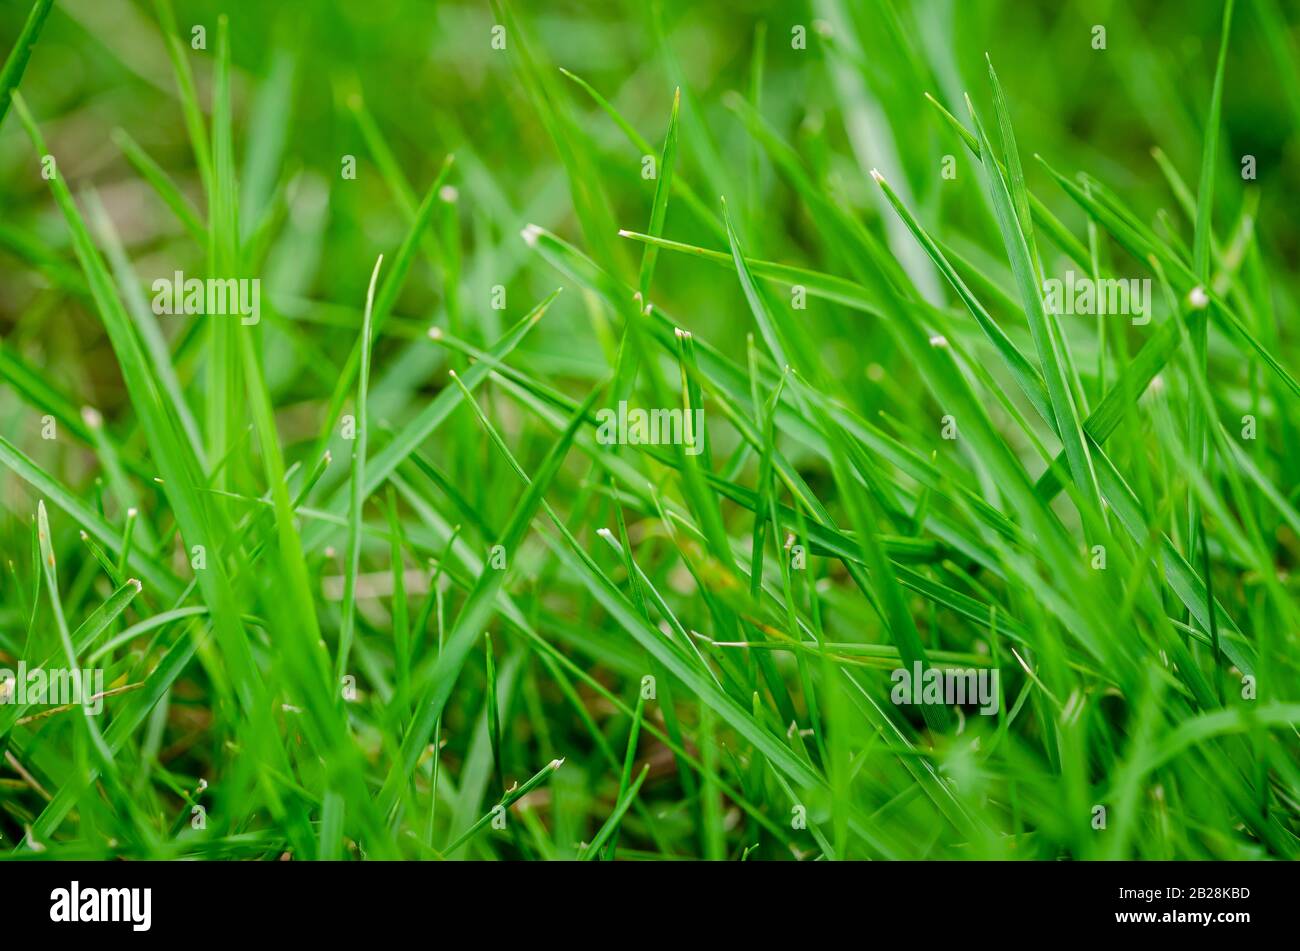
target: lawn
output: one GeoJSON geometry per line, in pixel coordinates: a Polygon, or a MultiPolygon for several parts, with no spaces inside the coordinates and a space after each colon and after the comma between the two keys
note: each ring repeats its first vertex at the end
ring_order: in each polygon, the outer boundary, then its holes
{"type": "Polygon", "coordinates": [[[0,857],[8,859],[1288,859],[1300,856],[1300,224],[1300,14],[1283,0],[1030,4],[997,0],[455,2],[412,0],[8,0],[0,13],[0,857]]]}

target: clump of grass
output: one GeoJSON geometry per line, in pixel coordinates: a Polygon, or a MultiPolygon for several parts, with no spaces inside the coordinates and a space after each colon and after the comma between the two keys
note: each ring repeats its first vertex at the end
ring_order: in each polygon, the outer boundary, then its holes
{"type": "Polygon", "coordinates": [[[1054,26],[994,4],[992,46],[965,17],[941,31],[919,4],[823,4],[805,46],[784,37],[789,11],[735,16],[616,4],[620,55],[591,56],[604,28],[575,14],[398,3],[403,19],[363,29],[278,9],[262,31],[236,3],[225,17],[157,0],[146,32],[99,37],[110,63],[68,13],[43,0],[0,19],[0,287],[0,466],[0,668],[40,664],[104,669],[103,717],[76,705],[0,704],[0,832],[9,858],[1049,859],[1294,858],[1300,850],[1300,603],[1291,573],[1300,551],[1294,267],[1295,223],[1275,213],[1299,187],[1279,160],[1294,138],[1243,144],[1244,98],[1263,76],[1240,37],[1266,41],[1278,131],[1300,100],[1300,59],[1275,4],[1203,3],[1160,13],[1169,30],[1201,31],[1204,83],[1095,92],[1069,69],[1165,76],[1168,51],[1114,10],[1106,50],[1068,10],[1054,26]],[[149,282],[173,274],[262,281],[264,322],[154,314],[149,282]],[[1151,322],[1054,313],[1043,284],[1069,268],[1092,281],[1149,280],[1151,322]],[[997,674],[992,716],[968,704],[896,702],[898,672],[997,674]],[[706,421],[663,444],[604,438],[601,411],[623,403],[706,421]],[[88,84],[114,73],[115,97],[84,101],[53,81],[45,43],[85,54],[88,84]],[[457,75],[429,88],[423,35],[457,75]],[[79,151],[103,113],[118,127],[101,150],[79,151]],[[132,67],[133,43],[148,43],[168,76],[132,67]],[[1083,137],[1073,117],[1122,116],[1083,137]],[[696,30],[723,56],[697,56],[696,30]],[[1241,178],[1247,146],[1261,174],[1241,178]]]}

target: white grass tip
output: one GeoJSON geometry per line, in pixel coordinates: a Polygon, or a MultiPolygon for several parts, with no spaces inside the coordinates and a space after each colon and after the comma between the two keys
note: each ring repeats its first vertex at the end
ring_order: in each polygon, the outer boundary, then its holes
{"type": "Polygon", "coordinates": [[[548,764],[551,769],[557,769],[561,767],[565,761],[565,758],[561,757],[561,758],[554,759],[548,764]]]}
{"type": "Polygon", "coordinates": [[[427,335],[430,339],[435,341],[440,340],[443,336],[443,332],[442,328],[435,326],[428,328],[427,335]]]}
{"type": "Polygon", "coordinates": [[[949,345],[946,337],[940,334],[936,334],[929,337],[929,344],[934,347],[946,348],[949,345]]]}
{"type": "Polygon", "coordinates": [[[634,233],[626,229],[619,229],[618,236],[623,237],[631,237],[634,233]]]}
{"type": "Polygon", "coordinates": [[[1188,296],[1188,301],[1192,309],[1201,310],[1208,306],[1209,302],[1208,296],[1204,288],[1198,285],[1192,289],[1188,296]]]}
{"type": "Polygon", "coordinates": [[[138,508],[132,507],[127,510],[126,514],[127,518],[134,518],[138,516],[138,508]]]}
{"type": "Polygon", "coordinates": [[[142,592],[142,582],[138,579],[132,578],[127,580],[127,584],[133,587],[137,593],[142,592]]]}
{"type": "Polygon", "coordinates": [[[869,171],[872,177],[878,184],[884,181],[883,175],[875,168],[873,168],[869,171]]]}
{"type": "Polygon", "coordinates": [[[332,463],[332,452],[327,449],[323,456],[323,460],[324,464],[328,466],[332,463]]]}
{"type": "Polygon", "coordinates": [[[81,416],[84,423],[91,429],[97,429],[101,428],[103,421],[102,414],[94,408],[89,406],[86,406],[81,408],[81,416]]]}
{"type": "Polygon", "coordinates": [[[444,202],[450,204],[457,203],[459,196],[459,191],[455,186],[449,185],[444,185],[439,190],[439,198],[444,202]]]}
{"type": "Polygon", "coordinates": [[[520,233],[525,243],[532,247],[536,246],[537,240],[542,232],[541,228],[534,224],[529,224],[522,229],[520,233]]]}
{"type": "Polygon", "coordinates": [[[613,535],[610,529],[606,527],[597,529],[597,534],[602,537],[608,540],[613,540],[613,535]]]}

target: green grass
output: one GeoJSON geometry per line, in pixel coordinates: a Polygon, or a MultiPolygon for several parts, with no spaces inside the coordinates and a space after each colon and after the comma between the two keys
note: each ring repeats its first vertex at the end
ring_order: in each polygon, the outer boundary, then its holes
{"type": "Polygon", "coordinates": [[[1295,334],[1300,23],[1278,3],[1154,3],[1141,24],[1121,5],[1044,10],[883,0],[754,6],[386,3],[298,5],[113,0],[113,30],[77,6],[23,0],[0,12],[0,663],[103,669],[103,708],[0,703],[0,857],[18,859],[1286,859],[1300,856],[1300,338],[1295,334]],[[261,320],[154,314],[152,281],[184,276],[261,280],[261,320]],[[1043,283],[1070,270],[1090,280],[1149,280],[1151,320],[1052,312],[1043,283]],[[893,702],[895,670],[998,672],[998,708],[893,702]],[[601,413],[623,402],[705,420],[679,443],[606,445],[601,413]]]}

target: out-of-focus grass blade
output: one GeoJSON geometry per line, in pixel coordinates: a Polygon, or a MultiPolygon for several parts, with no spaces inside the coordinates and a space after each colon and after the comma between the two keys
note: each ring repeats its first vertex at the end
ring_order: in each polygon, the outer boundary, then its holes
{"type": "Polygon", "coordinates": [[[986,186],[992,200],[1006,249],[1034,338],[1053,411],[1054,428],[1064,444],[1071,473],[1082,500],[1081,516],[1086,524],[1093,525],[1090,535],[1096,532],[1095,523],[1102,511],[1100,492],[1092,460],[1078,415],[1061,345],[1051,316],[1046,313],[1030,250],[1023,231],[1019,228],[1009,192],[989,142],[972,104],[968,101],[979,139],[986,186]]]}
{"type": "Polygon", "coordinates": [[[0,72],[0,127],[10,106],[12,92],[18,87],[34,47],[53,6],[53,0],[36,0],[21,31],[0,72]]]}

